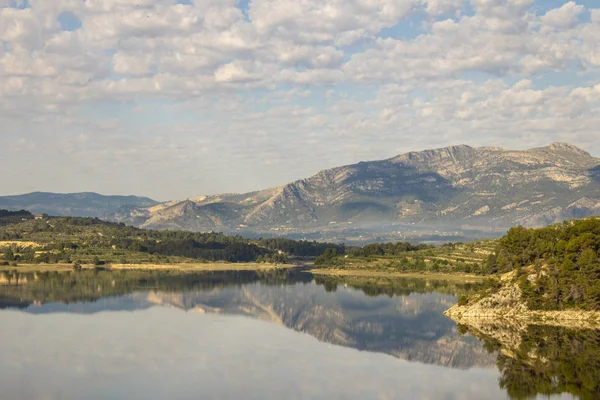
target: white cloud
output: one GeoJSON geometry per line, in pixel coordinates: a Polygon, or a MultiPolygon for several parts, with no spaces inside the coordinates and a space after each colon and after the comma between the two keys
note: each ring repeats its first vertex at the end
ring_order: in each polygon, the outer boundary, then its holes
{"type": "Polygon", "coordinates": [[[43,37],[43,28],[33,12],[29,9],[24,9],[4,8],[0,10],[0,41],[11,43],[14,47],[22,47],[30,49],[39,47],[42,43],[43,37]]]}
{"type": "Polygon", "coordinates": [[[153,63],[151,55],[140,55],[136,56],[120,53],[116,53],[113,57],[113,70],[116,74],[129,75],[144,75],[152,73],[153,69],[153,63]]]}
{"type": "Polygon", "coordinates": [[[463,9],[468,0],[422,0],[426,13],[432,16],[439,16],[447,14],[455,14],[463,9]]]}
{"type": "MultiPolygon", "coordinates": [[[[543,0],[253,0],[244,12],[238,8],[238,0],[197,0],[191,4],[176,4],[171,0],[122,1],[118,0],[31,0],[29,9],[12,8],[17,3],[4,1],[0,21],[0,138],[16,141],[23,138],[55,155],[54,161],[67,176],[72,165],[88,164],[91,177],[101,165],[129,165],[133,177],[144,163],[168,164],[181,171],[197,171],[198,167],[218,169],[225,177],[217,181],[182,172],[179,183],[169,183],[169,195],[160,194],[167,186],[139,184],[137,193],[171,198],[210,192],[254,190],[302,177],[324,167],[394,155],[390,153],[459,142],[525,147],[555,140],[572,141],[600,153],[597,137],[600,52],[600,11],[591,9],[591,22],[579,22],[585,8],[568,1],[550,11],[543,0]],[[68,11],[81,21],[81,27],[71,32],[62,31],[57,17],[68,11]],[[269,160],[270,168],[254,164],[251,159],[269,160]],[[86,143],[73,141],[85,132],[86,143]],[[57,156],[70,147],[69,157],[57,156]],[[84,160],[77,157],[84,150],[89,156],[84,160]],[[304,167],[293,160],[307,160],[304,167]],[[79,143],[69,147],[58,143],[79,143]],[[202,142],[197,148],[188,144],[202,142]]],[[[70,182],[101,182],[75,173],[70,182]]],[[[15,175],[7,180],[16,184],[22,179],[15,175]]],[[[122,191],[132,189],[123,182],[122,191]]]]}
{"type": "Polygon", "coordinates": [[[534,0],[471,0],[471,3],[475,9],[478,15],[488,18],[492,17],[505,18],[513,18],[522,14],[528,7],[534,3],[534,0]]]}
{"type": "Polygon", "coordinates": [[[281,42],[275,46],[272,53],[277,57],[277,61],[286,66],[303,66],[317,68],[338,67],[342,61],[344,56],[344,52],[332,46],[289,45],[289,43],[281,42]]]}
{"type": "Polygon", "coordinates": [[[304,43],[335,43],[341,38],[340,43],[347,45],[359,38],[377,33],[383,28],[393,26],[408,16],[418,2],[414,0],[354,0],[348,1],[324,0],[255,0],[250,3],[249,14],[253,23],[260,34],[265,35],[274,35],[284,38],[292,38],[304,43]]]}
{"type": "Polygon", "coordinates": [[[560,29],[569,29],[575,27],[578,22],[578,16],[585,11],[585,6],[577,5],[574,1],[570,1],[559,8],[548,11],[541,19],[543,24],[550,27],[560,29]]]}
{"type": "MultiPolygon", "coordinates": [[[[380,39],[368,50],[354,55],[344,68],[347,75],[361,81],[380,81],[422,78],[426,79],[455,77],[467,72],[484,72],[498,75],[515,74],[530,77],[541,71],[568,71],[575,62],[597,64],[598,31],[596,27],[581,25],[577,31],[551,31],[535,29],[540,24],[527,8],[531,1],[477,0],[472,2],[478,13],[458,20],[448,19],[437,21],[431,25],[431,34],[419,36],[412,40],[396,39],[380,39]]],[[[568,3],[554,13],[550,12],[541,18],[555,26],[574,27],[571,17],[576,18],[576,13],[583,11],[580,7],[568,3]]]]}
{"type": "Polygon", "coordinates": [[[246,82],[259,78],[251,72],[246,69],[243,65],[234,63],[230,63],[222,66],[218,68],[215,72],[215,82],[246,82]]]}

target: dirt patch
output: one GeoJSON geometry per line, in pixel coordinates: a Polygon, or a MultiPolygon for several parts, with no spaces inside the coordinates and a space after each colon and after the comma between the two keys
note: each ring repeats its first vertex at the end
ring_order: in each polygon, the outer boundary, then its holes
{"type": "Polygon", "coordinates": [[[42,246],[38,243],[29,241],[0,241],[0,248],[5,248],[11,246],[18,246],[22,248],[38,247],[42,246]]]}

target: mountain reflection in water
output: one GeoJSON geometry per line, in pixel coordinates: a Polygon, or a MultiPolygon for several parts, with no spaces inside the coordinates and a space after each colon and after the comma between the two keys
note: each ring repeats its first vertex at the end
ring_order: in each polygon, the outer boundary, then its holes
{"type": "Polygon", "coordinates": [[[470,285],[458,285],[445,282],[429,282],[417,279],[386,282],[358,281],[353,283],[356,289],[329,279],[316,280],[319,284],[313,283],[312,275],[298,271],[255,272],[247,271],[188,274],[161,272],[140,272],[82,271],[70,273],[53,273],[6,275],[3,281],[11,284],[0,287],[0,306],[19,306],[32,313],[61,312],[65,311],[87,313],[108,310],[147,308],[157,304],[177,307],[187,311],[196,311],[220,314],[245,315],[277,323],[300,332],[307,333],[324,342],[370,351],[386,353],[400,358],[459,368],[468,368],[474,366],[493,366],[495,357],[485,351],[477,339],[459,335],[455,324],[441,313],[456,301],[453,292],[472,289],[470,285]]]}
{"type": "MultiPolygon", "coordinates": [[[[69,315],[88,315],[96,321],[107,316],[106,312],[134,312],[138,313],[157,307],[222,316],[244,316],[274,323],[298,332],[306,333],[322,342],[374,353],[382,353],[404,360],[466,371],[468,375],[483,374],[489,379],[497,364],[495,389],[501,390],[496,395],[476,379],[472,383],[474,392],[448,394],[443,398],[477,398],[478,389],[492,398],[531,398],[538,394],[570,393],[585,398],[596,398],[599,366],[598,337],[596,332],[561,331],[557,333],[537,327],[506,327],[500,336],[498,327],[459,327],[441,313],[455,302],[457,295],[477,290],[477,285],[414,279],[391,280],[379,279],[350,279],[314,278],[311,274],[295,270],[188,273],[136,271],[104,271],[99,270],[65,273],[0,273],[0,309],[0,323],[20,309],[20,315],[47,317],[69,315]]],[[[397,393],[385,398],[408,398],[397,393]]],[[[264,342],[268,345],[270,336],[265,333],[264,342]]],[[[238,332],[239,339],[245,339],[244,332],[238,332]]],[[[325,398],[317,395],[297,398],[325,398]]],[[[170,318],[161,323],[169,324],[170,318]]]]}

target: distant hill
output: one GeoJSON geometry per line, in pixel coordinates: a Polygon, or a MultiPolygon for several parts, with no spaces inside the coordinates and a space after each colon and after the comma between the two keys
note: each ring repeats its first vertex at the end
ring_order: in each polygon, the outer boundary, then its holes
{"type": "Polygon", "coordinates": [[[159,203],[149,198],[133,196],[107,196],[94,193],[76,193],[68,194],[35,192],[27,194],[11,196],[0,196],[0,209],[17,210],[25,209],[33,213],[43,213],[56,216],[99,217],[108,215],[113,213],[118,209],[127,205],[135,207],[149,207],[159,203]]]}
{"type": "Polygon", "coordinates": [[[366,162],[325,170],[310,178],[297,181],[284,186],[245,194],[227,194],[201,197],[149,206],[124,206],[110,216],[112,220],[154,229],[182,229],[196,231],[253,232],[282,234],[375,227],[391,230],[403,230],[394,226],[430,227],[433,233],[437,230],[459,230],[503,232],[511,226],[522,224],[531,227],[542,226],[568,219],[600,214],[600,159],[570,144],[554,143],[546,147],[517,151],[491,147],[474,148],[464,145],[404,154],[386,160],[366,162]]]}

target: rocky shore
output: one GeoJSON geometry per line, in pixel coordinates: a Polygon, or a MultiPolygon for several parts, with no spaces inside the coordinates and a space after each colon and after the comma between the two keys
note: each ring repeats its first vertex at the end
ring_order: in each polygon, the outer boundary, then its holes
{"type": "Polygon", "coordinates": [[[512,279],[514,273],[510,273],[503,276],[501,280],[502,286],[498,291],[487,295],[482,294],[471,296],[465,305],[456,304],[443,313],[459,324],[470,325],[477,325],[495,323],[508,324],[521,323],[579,328],[600,328],[600,312],[594,311],[573,310],[549,311],[530,310],[521,298],[521,291],[517,283],[512,279]]]}
{"type": "Polygon", "coordinates": [[[514,325],[516,323],[523,323],[585,329],[600,329],[600,312],[582,311],[577,310],[559,311],[548,311],[518,310],[507,308],[499,308],[495,309],[485,308],[479,308],[475,306],[461,306],[455,305],[443,313],[456,322],[462,324],[470,326],[475,325],[485,325],[486,323],[514,325]]]}

